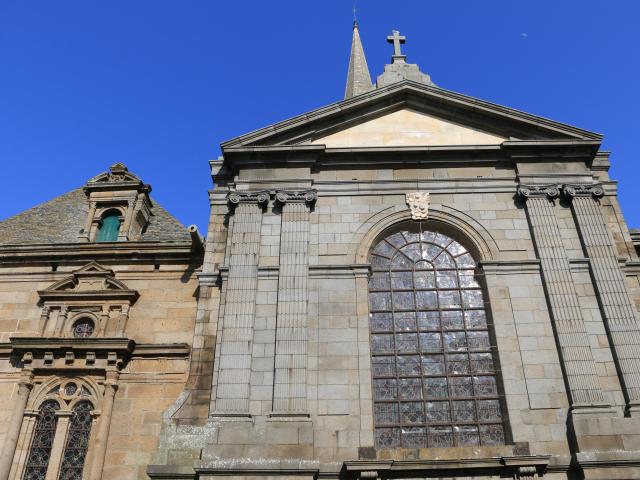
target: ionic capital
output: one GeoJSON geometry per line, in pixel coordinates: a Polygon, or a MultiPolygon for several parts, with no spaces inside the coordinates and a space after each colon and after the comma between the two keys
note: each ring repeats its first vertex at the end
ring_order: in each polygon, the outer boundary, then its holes
{"type": "Polygon", "coordinates": [[[546,198],[553,199],[557,198],[560,194],[559,186],[554,184],[550,185],[524,185],[520,184],[518,187],[517,193],[519,197],[525,200],[532,198],[546,198]]]}
{"type": "Polygon", "coordinates": [[[22,374],[19,381],[19,386],[27,389],[30,390],[33,388],[34,384],[34,375],[33,371],[29,369],[30,370],[23,370],[22,374]]]}
{"type": "Polygon", "coordinates": [[[305,190],[298,190],[294,191],[290,190],[276,190],[275,197],[276,201],[283,206],[286,203],[305,203],[310,205],[314,203],[317,199],[317,191],[314,189],[309,189],[305,190]]]}
{"type": "Polygon", "coordinates": [[[227,200],[232,206],[236,206],[241,203],[255,203],[259,205],[264,205],[268,203],[270,196],[269,190],[264,190],[262,191],[232,191],[227,194],[227,200]]]}
{"type": "Polygon", "coordinates": [[[562,188],[564,194],[567,198],[572,199],[576,197],[588,197],[601,198],[605,193],[603,188],[601,184],[565,184],[562,188]]]}

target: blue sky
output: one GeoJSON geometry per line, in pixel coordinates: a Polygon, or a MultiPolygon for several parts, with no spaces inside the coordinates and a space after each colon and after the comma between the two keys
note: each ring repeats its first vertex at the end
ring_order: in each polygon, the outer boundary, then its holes
{"type": "MultiPolygon", "coordinates": [[[[153,186],[153,197],[185,224],[196,223],[204,231],[208,215],[207,191],[211,186],[207,161],[218,156],[220,142],[343,98],[351,36],[353,0],[294,1],[114,0],[107,2],[1,0],[0,5],[0,162],[0,220],[76,187],[119,160],[153,186]]],[[[640,62],[640,1],[489,0],[485,1],[358,0],[358,19],[369,66],[374,76],[380,73],[392,54],[385,38],[393,28],[408,36],[405,51],[410,62],[419,64],[439,86],[605,134],[604,148],[613,151],[611,176],[618,180],[622,207],[630,227],[640,227],[637,148],[640,62]]]]}

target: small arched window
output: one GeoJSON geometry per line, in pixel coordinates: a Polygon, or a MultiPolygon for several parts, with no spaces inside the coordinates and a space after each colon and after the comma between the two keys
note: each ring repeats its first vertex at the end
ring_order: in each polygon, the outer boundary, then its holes
{"type": "Polygon", "coordinates": [[[117,241],[120,228],[120,212],[116,210],[110,210],[102,216],[99,224],[96,239],[97,242],[113,242],[117,241]]]}
{"type": "Polygon", "coordinates": [[[493,356],[493,349],[481,287],[476,274],[474,259],[464,246],[442,233],[422,230],[422,223],[385,236],[374,248],[371,255],[372,273],[369,290],[375,440],[376,448],[425,448],[505,444],[504,422],[493,356]]]}
{"type": "Polygon", "coordinates": [[[57,425],[57,417],[56,413],[61,406],[54,400],[45,400],[40,407],[37,422],[35,428],[28,458],[26,464],[23,480],[45,480],[57,425]]]}

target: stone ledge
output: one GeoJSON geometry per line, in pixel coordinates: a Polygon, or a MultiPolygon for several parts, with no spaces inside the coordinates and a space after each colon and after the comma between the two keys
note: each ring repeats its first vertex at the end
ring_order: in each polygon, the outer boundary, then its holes
{"type": "Polygon", "coordinates": [[[180,466],[152,465],[148,465],[146,473],[152,479],[180,480],[185,479],[196,479],[196,473],[192,467],[180,466]]]}
{"type": "Polygon", "coordinates": [[[576,462],[583,468],[623,467],[635,466],[640,468],[640,451],[607,451],[605,452],[579,452],[575,454],[576,462]]]}

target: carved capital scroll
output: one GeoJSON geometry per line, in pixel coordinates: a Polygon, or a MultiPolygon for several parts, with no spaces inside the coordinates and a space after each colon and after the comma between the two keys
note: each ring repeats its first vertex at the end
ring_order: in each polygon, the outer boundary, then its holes
{"type": "Polygon", "coordinates": [[[525,200],[532,198],[545,198],[553,199],[557,198],[560,194],[560,190],[558,185],[551,184],[553,185],[520,185],[518,188],[517,193],[519,197],[525,200]]]}
{"type": "Polygon", "coordinates": [[[310,205],[314,203],[317,199],[317,191],[314,189],[310,189],[306,190],[299,190],[295,191],[283,190],[277,190],[275,196],[276,201],[280,204],[291,203],[300,203],[304,202],[310,205]]]}
{"type": "Polygon", "coordinates": [[[601,198],[604,194],[604,190],[601,184],[565,184],[562,189],[564,194],[567,198],[572,199],[576,197],[588,197],[601,198]]]}
{"type": "Polygon", "coordinates": [[[268,190],[264,190],[262,191],[253,191],[255,192],[247,191],[237,191],[229,192],[227,196],[228,201],[233,207],[241,203],[256,203],[259,205],[264,205],[269,202],[270,194],[268,190]]]}

